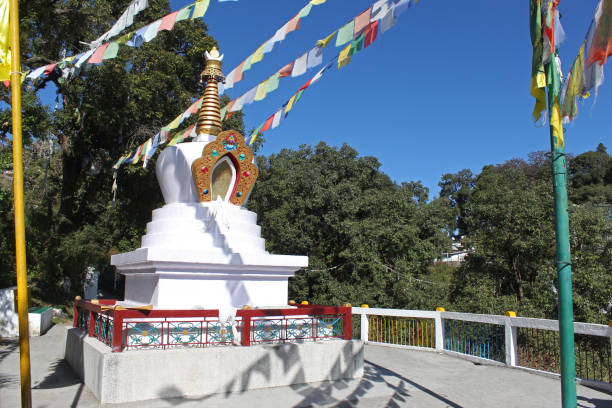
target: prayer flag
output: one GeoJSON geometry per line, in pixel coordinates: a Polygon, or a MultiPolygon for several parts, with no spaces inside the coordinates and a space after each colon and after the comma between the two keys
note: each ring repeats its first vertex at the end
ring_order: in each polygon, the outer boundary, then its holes
{"type": "Polygon", "coordinates": [[[546,75],[544,70],[544,66],[542,61],[543,51],[541,11],[541,0],[530,0],[530,24],[531,40],[533,48],[532,63],[531,94],[536,100],[533,112],[534,121],[537,122],[542,117],[542,113],[546,110],[546,96],[545,92],[546,82],[546,75]]]}
{"type": "Polygon", "coordinates": [[[376,21],[382,19],[387,13],[389,9],[389,5],[388,0],[378,0],[372,7],[371,17],[371,21],[376,21]]]}
{"type": "Polygon", "coordinates": [[[243,104],[245,105],[252,104],[255,98],[256,93],[258,88],[258,86],[256,86],[254,87],[246,93],[244,95],[244,100],[243,104]]]}
{"type": "Polygon", "coordinates": [[[253,56],[255,54],[250,54],[243,63],[242,66],[242,72],[246,72],[247,71],[251,68],[253,56]]]}
{"type": "Polygon", "coordinates": [[[144,26],[137,30],[135,32],[131,39],[127,42],[127,45],[133,47],[140,47],[144,41],[144,35],[148,28],[148,26],[144,26]]]}
{"type": "Polygon", "coordinates": [[[412,0],[393,0],[394,5],[393,3],[394,14],[396,17],[398,16],[407,10],[410,6],[410,1],[412,0]]]}
{"type": "Polygon", "coordinates": [[[57,65],[57,63],[53,63],[48,65],[45,67],[44,75],[47,76],[54,70],[57,65]]]}
{"type": "Polygon", "coordinates": [[[1,0],[0,3],[0,81],[10,81],[11,63],[11,54],[9,42],[10,42],[10,23],[9,19],[10,11],[10,4],[9,0],[1,0]]]}
{"type": "Polygon", "coordinates": [[[178,115],[169,125],[168,123],[167,127],[170,130],[176,129],[179,125],[181,122],[182,115],[178,115]]]}
{"type": "Polygon", "coordinates": [[[230,73],[226,75],[224,86],[225,90],[230,89],[234,86],[234,80],[236,68],[235,69],[230,72],[230,73]]]}
{"type": "Polygon", "coordinates": [[[160,26],[159,25],[158,31],[167,30],[172,30],[174,26],[179,11],[175,11],[175,12],[169,14],[163,17],[160,26]]]}
{"type": "Polygon", "coordinates": [[[266,44],[267,43],[264,43],[258,48],[252,56],[251,60],[251,64],[253,64],[261,61],[262,59],[263,61],[264,55],[263,50],[266,44]]]}
{"type": "Polygon", "coordinates": [[[317,66],[321,64],[322,62],[323,55],[323,51],[321,47],[317,46],[316,46],[310,50],[308,54],[307,63],[307,68],[312,68],[317,66]]]}
{"type": "Polygon", "coordinates": [[[261,129],[264,125],[266,123],[262,124],[251,133],[250,142],[249,140],[249,145],[251,145],[256,139],[261,129]]]}
{"type": "Polygon", "coordinates": [[[365,38],[364,47],[367,47],[366,48],[375,41],[377,37],[379,21],[375,20],[369,24],[365,32],[365,38]]]}
{"type": "Polygon", "coordinates": [[[269,117],[264,124],[264,125],[260,130],[261,134],[262,133],[266,131],[271,127],[274,117],[274,115],[273,115],[269,117]]]}
{"type": "Polygon", "coordinates": [[[279,85],[279,82],[280,74],[277,72],[267,79],[267,93],[269,93],[277,89],[279,85]]]}
{"type": "Polygon", "coordinates": [[[336,34],[338,32],[336,31],[335,31],[327,37],[323,39],[317,41],[316,45],[322,48],[324,48],[328,46],[328,45],[336,34]]]}
{"type": "Polygon", "coordinates": [[[148,42],[152,40],[156,37],[159,30],[158,30],[161,24],[162,20],[160,19],[159,19],[148,25],[146,30],[143,35],[143,40],[144,42],[148,42]]]}
{"type": "Polygon", "coordinates": [[[267,41],[266,42],[264,45],[262,50],[263,54],[265,54],[271,52],[273,49],[275,41],[274,40],[274,36],[273,38],[267,41]]]}
{"type": "Polygon", "coordinates": [[[88,62],[91,64],[98,63],[102,62],[102,58],[106,49],[109,45],[108,43],[97,48],[91,57],[88,62]]]}
{"type": "MultiPolygon", "coordinates": [[[[30,72],[26,77],[27,78],[31,80],[37,79],[39,77],[43,74],[46,68],[46,66],[42,66],[30,72]]],[[[94,50],[93,49],[91,53],[93,53],[94,50]]]]}
{"type": "Polygon", "coordinates": [[[279,125],[283,115],[283,110],[282,108],[278,110],[274,115],[271,127],[273,129],[277,127],[279,125]]]}
{"type": "Polygon", "coordinates": [[[236,83],[242,80],[243,80],[243,68],[244,62],[243,62],[234,70],[235,72],[233,79],[233,83],[236,83]]]}
{"type": "Polygon", "coordinates": [[[244,99],[245,101],[244,95],[241,95],[241,96],[229,102],[226,106],[228,111],[232,113],[238,111],[242,110],[244,103],[244,99]]]}
{"type": "Polygon", "coordinates": [[[182,21],[188,19],[194,9],[195,4],[192,4],[179,10],[175,20],[175,22],[182,21]]]}
{"type": "Polygon", "coordinates": [[[200,0],[195,4],[194,11],[192,17],[192,19],[203,17],[208,9],[210,0],[200,0]]]}
{"type": "Polygon", "coordinates": [[[104,52],[102,56],[102,60],[111,59],[116,57],[119,49],[119,45],[118,43],[113,41],[113,42],[109,43],[108,46],[104,52]]]}
{"type": "Polygon", "coordinates": [[[326,2],[326,0],[311,0],[310,3],[311,4],[317,6],[315,5],[320,5],[326,2]]]}
{"type": "Polygon", "coordinates": [[[352,21],[348,23],[339,30],[336,39],[336,47],[342,46],[352,40],[354,36],[355,20],[350,20],[352,21]]]}
{"type": "Polygon", "coordinates": [[[268,80],[265,80],[258,85],[257,88],[254,100],[257,101],[264,100],[267,95],[267,84],[268,80]]]}
{"type": "Polygon", "coordinates": [[[220,109],[220,114],[222,122],[224,120],[225,120],[227,112],[227,105],[220,109]]]}
{"type": "Polygon", "coordinates": [[[132,32],[131,32],[123,35],[116,40],[116,43],[120,45],[126,45],[134,33],[132,32]]]}
{"type": "Polygon", "coordinates": [[[338,59],[338,69],[340,69],[347,65],[351,61],[350,52],[352,47],[352,43],[346,46],[340,53],[338,59]]]}
{"type": "Polygon", "coordinates": [[[370,7],[355,18],[354,23],[354,32],[353,36],[355,37],[361,33],[367,27],[370,22],[372,7],[370,7]]]}
{"type": "Polygon", "coordinates": [[[359,36],[352,41],[349,55],[351,56],[362,50],[364,43],[364,33],[361,33],[359,36]]]}
{"type": "Polygon", "coordinates": [[[290,112],[293,106],[296,96],[297,95],[293,95],[290,99],[285,109],[285,116],[290,112]]]}
{"type": "Polygon", "coordinates": [[[390,8],[387,12],[382,18],[380,23],[381,33],[381,34],[386,32],[387,31],[395,25],[397,21],[396,19],[392,8],[390,8]]]}
{"type": "Polygon", "coordinates": [[[291,62],[279,70],[280,77],[286,77],[290,76],[293,69],[294,63],[294,61],[291,62]]]}
{"type": "Polygon", "coordinates": [[[612,55],[612,0],[602,0],[603,6],[601,10],[601,14],[598,20],[591,45],[589,49],[587,61],[589,65],[596,63],[603,65],[607,60],[608,56],[612,55]]]}
{"type": "Polygon", "coordinates": [[[299,19],[300,18],[303,18],[308,16],[311,10],[313,5],[310,3],[309,3],[304,7],[302,8],[298,14],[299,19]]]}
{"type": "Polygon", "coordinates": [[[560,146],[564,146],[564,138],[561,120],[559,101],[561,82],[561,73],[560,60],[557,56],[553,56],[547,66],[547,85],[552,97],[552,101],[550,101],[551,108],[550,119],[550,124],[552,128],[552,133],[557,142],[560,146]]]}
{"type": "Polygon", "coordinates": [[[300,23],[300,19],[298,15],[297,15],[289,21],[285,26],[285,35],[289,33],[298,29],[299,29],[300,23]]]}
{"type": "Polygon", "coordinates": [[[302,75],[306,72],[307,68],[307,59],[308,53],[306,53],[294,61],[294,64],[293,69],[291,75],[292,77],[296,77],[302,75]]]}
{"type": "Polygon", "coordinates": [[[585,45],[583,44],[580,49],[579,53],[574,62],[567,80],[563,95],[561,109],[561,115],[563,119],[568,118],[569,121],[573,120],[577,113],[577,107],[576,98],[579,94],[582,85],[584,81],[584,51],[585,45]]]}

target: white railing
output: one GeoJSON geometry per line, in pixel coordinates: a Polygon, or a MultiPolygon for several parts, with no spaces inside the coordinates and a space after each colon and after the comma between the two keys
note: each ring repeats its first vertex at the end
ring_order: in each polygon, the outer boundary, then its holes
{"type": "MultiPolygon", "coordinates": [[[[360,316],[361,340],[367,343],[395,347],[412,348],[435,351],[479,362],[507,366],[556,377],[559,369],[558,321],[554,320],[507,316],[450,312],[352,307],[352,313],[360,316]],[[435,340],[427,342],[421,340],[429,336],[435,340]]],[[[574,325],[577,362],[578,382],[612,391],[612,386],[610,374],[612,363],[612,321],[609,326],[576,322],[574,325]]]]}

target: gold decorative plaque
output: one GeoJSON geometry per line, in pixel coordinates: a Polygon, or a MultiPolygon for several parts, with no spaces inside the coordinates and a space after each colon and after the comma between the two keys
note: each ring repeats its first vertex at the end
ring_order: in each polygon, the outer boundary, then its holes
{"type": "Polygon", "coordinates": [[[253,187],[258,175],[258,170],[256,166],[253,162],[253,152],[247,145],[243,136],[238,132],[233,130],[230,130],[219,133],[216,140],[206,145],[203,150],[202,156],[194,161],[192,165],[192,174],[195,186],[198,193],[200,202],[208,202],[212,201],[212,184],[211,182],[213,170],[218,161],[227,156],[232,162],[235,169],[235,181],[228,201],[233,204],[238,206],[242,206],[249,195],[253,187]]]}

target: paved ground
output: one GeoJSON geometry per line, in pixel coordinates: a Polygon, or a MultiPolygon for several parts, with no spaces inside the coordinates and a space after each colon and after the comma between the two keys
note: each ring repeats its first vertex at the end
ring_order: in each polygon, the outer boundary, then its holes
{"type": "MultiPolygon", "coordinates": [[[[560,407],[560,384],[558,380],[532,374],[519,370],[487,365],[477,365],[461,359],[435,353],[366,345],[365,354],[365,374],[361,380],[316,383],[194,398],[164,399],[139,403],[114,405],[108,407],[160,408],[165,407],[191,408],[196,407],[334,407],[501,407],[560,407]]],[[[97,400],[77,379],[68,365],[62,360],[65,341],[65,328],[55,325],[46,335],[31,339],[32,378],[33,406],[37,408],[99,407],[97,400]]],[[[17,340],[0,340],[0,408],[19,407],[19,359],[17,340]]],[[[578,385],[578,407],[612,408],[612,396],[578,385]]]]}

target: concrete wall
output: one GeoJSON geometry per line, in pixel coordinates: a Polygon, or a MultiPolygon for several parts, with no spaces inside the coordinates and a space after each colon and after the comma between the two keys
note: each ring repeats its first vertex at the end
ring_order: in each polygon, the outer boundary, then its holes
{"type": "Polygon", "coordinates": [[[199,396],[223,392],[229,392],[347,378],[360,378],[363,374],[363,342],[355,340],[349,341],[340,340],[264,346],[240,347],[216,347],[167,350],[143,350],[115,353],[95,339],[87,337],[82,329],[70,329],[67,336],[66,359],[102,403],[116,403],[183,396],[199,396]]]}

